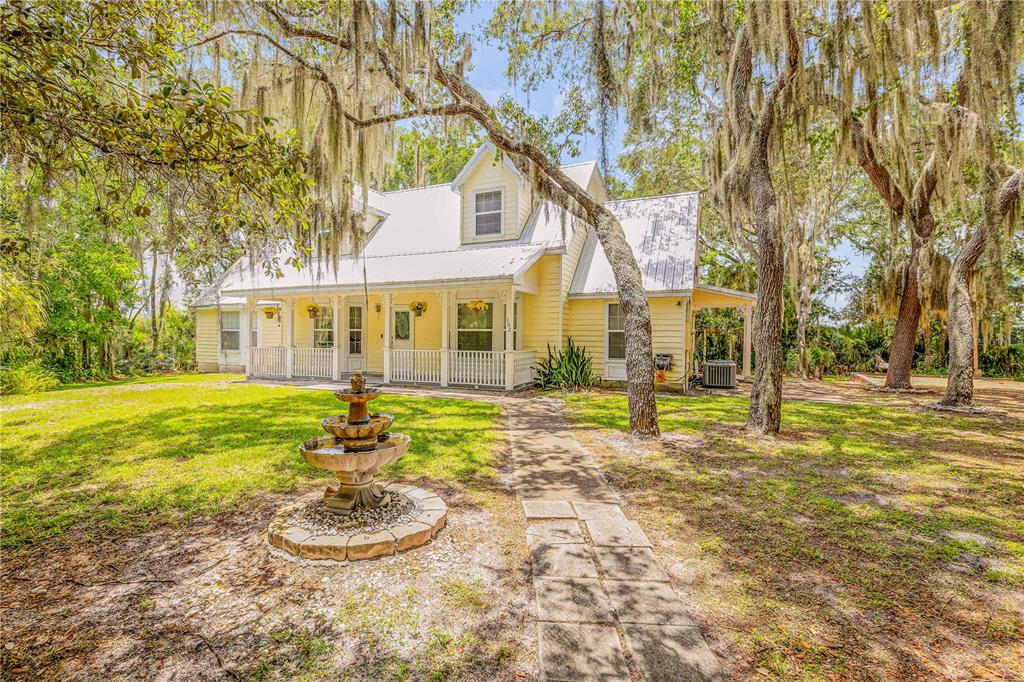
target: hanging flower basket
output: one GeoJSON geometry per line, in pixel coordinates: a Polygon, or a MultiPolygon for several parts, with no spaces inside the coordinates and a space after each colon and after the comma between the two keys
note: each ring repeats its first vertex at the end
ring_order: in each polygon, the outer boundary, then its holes
{"type": "Polygon", "coordinates": [[[487,310],[488,304],[486,301],[480,300],[472,300],[467,303],[467,307],[476,314],[482,314],[487,310]]]}
{"type": "Polygon", "coordinates": [[[310,319],[315,319],[318,315],[320,311],[320,306],[315,304],[311,304],[306,307],[306,310],[310,319]]]}
{"type": "Polygon", "coordinates": [[[275,308],[270,306],[266,306],[262,310],[264,314],[267,319],[273,319],[275,312],[275,308]]]}
{"type": "Polygon", "coordinates": [[[414,301],[409,304],[408,309],[413,312],[416,317],[420,317],[426,311],[427,307],[426,303],[421,301],[414,301]]]}

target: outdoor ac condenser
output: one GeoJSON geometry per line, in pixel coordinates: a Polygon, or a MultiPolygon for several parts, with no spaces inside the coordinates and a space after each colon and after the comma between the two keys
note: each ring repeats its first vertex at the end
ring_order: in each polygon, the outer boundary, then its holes
{"type": "Polygon", "coordinates": [[[705,387],[716,388],[736,388],[737,365],[734,361],[722,360],[711,360],[703,363],[702,368],[702,383],[705,387]]]}

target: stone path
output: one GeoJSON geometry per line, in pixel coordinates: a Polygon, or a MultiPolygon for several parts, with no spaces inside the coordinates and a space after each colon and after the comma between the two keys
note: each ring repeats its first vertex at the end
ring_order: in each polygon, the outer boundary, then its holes
{"type": "MultiPolygon", "coordinates": [[[[615,495],[564,420],[560,402],[540,397],[525,397],[452,389],[388,387],[390,393],[481,400],[501,404],[506,410],[513,454],[515,483],[528,522],[526,535],[532,558],[532,572],[537,604],[539,655],[542,677],[549,682],[603,681],[684,682],[724,681],[725,677],[718,662],[663,571],[642,528],[624,515],[615,495]]],[[[330,384],[311,384],[303,387],[317,390],[337,388],[330,384]]]]}
{"type": "Polygon", "coordinates": [[[543,678],[550,681],[617,680],[641,679],[645,682],[725,680],[718,662],[670,585],[668,576],[661,568],[641,527],[624,516],[615,496],[565,424],[557,403],[542,399],[509,399],[505,400],[514,455],[516,485],[528,523],[527,529],[539,623],[539,656],[543,678]]]}

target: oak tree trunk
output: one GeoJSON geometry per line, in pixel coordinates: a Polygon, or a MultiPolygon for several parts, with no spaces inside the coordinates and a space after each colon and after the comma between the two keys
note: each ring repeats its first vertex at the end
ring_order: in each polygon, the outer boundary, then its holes
{"type": "Polygon", "coordinates": [[[149,285],[149,297],[151,340],[152,351],[155,355],[158,349],[160,328],[158,321],[157,285],[158,267],[158,262],[156,250],[154,248],[151,254],[152,258],[152,262],[149,285]]]}
{"type": "Polygon", "coordinates": [[[809,372],[807,352],[806,333],[806,321],[807,315],[801,304],[797,314],[797,337],[799,357],[799,369],[801,378],[805,380],[809,378],[809,372]]]}
{"type": "Polygon", "coordinates": [[[918,294],[918,283],[916,263],[919,247],[916,242],[911,249],[901,297],[900,305],[892,340],[885,383],[885,388],[896,389],[905,389],[911,386],[910,377],[914,354],[914,350],[921,310],[921,304],[918,294]]]}
{"type": "Polygon", "coordinates": [[[970,297],[970,285],[974,270],[985,250],[990,228],[999,224],[1018,200],[1024,178],[1023,171],[1018,171],[1005,181],[997,192],[995,174],[990,169],[985,178],[990,189],[987,193],[983,218],[976,230],[954,259],[947,292],[949,350],[948,355],[948,374],[946,391],[940,405],[956,407],[973,405],[973,381],[975,368],[976,330],[973,307],[970,297]]]}
{"type": "Polygon", "coordinates": [[[751,188],[757,240],[757,261],[759,277],[756,289],[757,298],[753,314],[754,336],[754,351],[757,362],[754,373],[747,423],[749,429],[763,433],[779,432],[781,418],[782,384],[784,365],[782,346],[782,323],[784,266],[781,234],[776,197],[768,166],[767,147],[756,146],[751,167],[751,188]]]}
{"type": "Polygon", "coordinates": [[[626,352],[627,395],[629,408],[630,430],[635,435],[647,437],[656,436],[660,434],[655,397],[655,371],[653,357],[652,331],[649,306],[640,271],[623,231],[616,218],[607,211],[598,218],[595,230],[611,266],[617,284],[619,299],[623,309],[626,352]]]}
{"type": "Polygon", "coordinates": [[[974,317],[969,287],[973,269],[984,248],[986,236],[984,226],[980,226],[954,260],[948,287],[948,333],[949,339],[947,391],[940,403],[946,406],[968,406],[973,404],[974,346],[974,317]]]}

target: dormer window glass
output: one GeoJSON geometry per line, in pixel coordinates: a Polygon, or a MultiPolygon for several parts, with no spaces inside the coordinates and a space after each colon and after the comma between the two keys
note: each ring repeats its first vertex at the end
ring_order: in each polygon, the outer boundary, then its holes
{"type": "Polygon", "coordinates": [[[475,236],[484,236],[502,234],[502,214],[503,194],[502,190],[490,190],[475,193],[475,236]]]}

